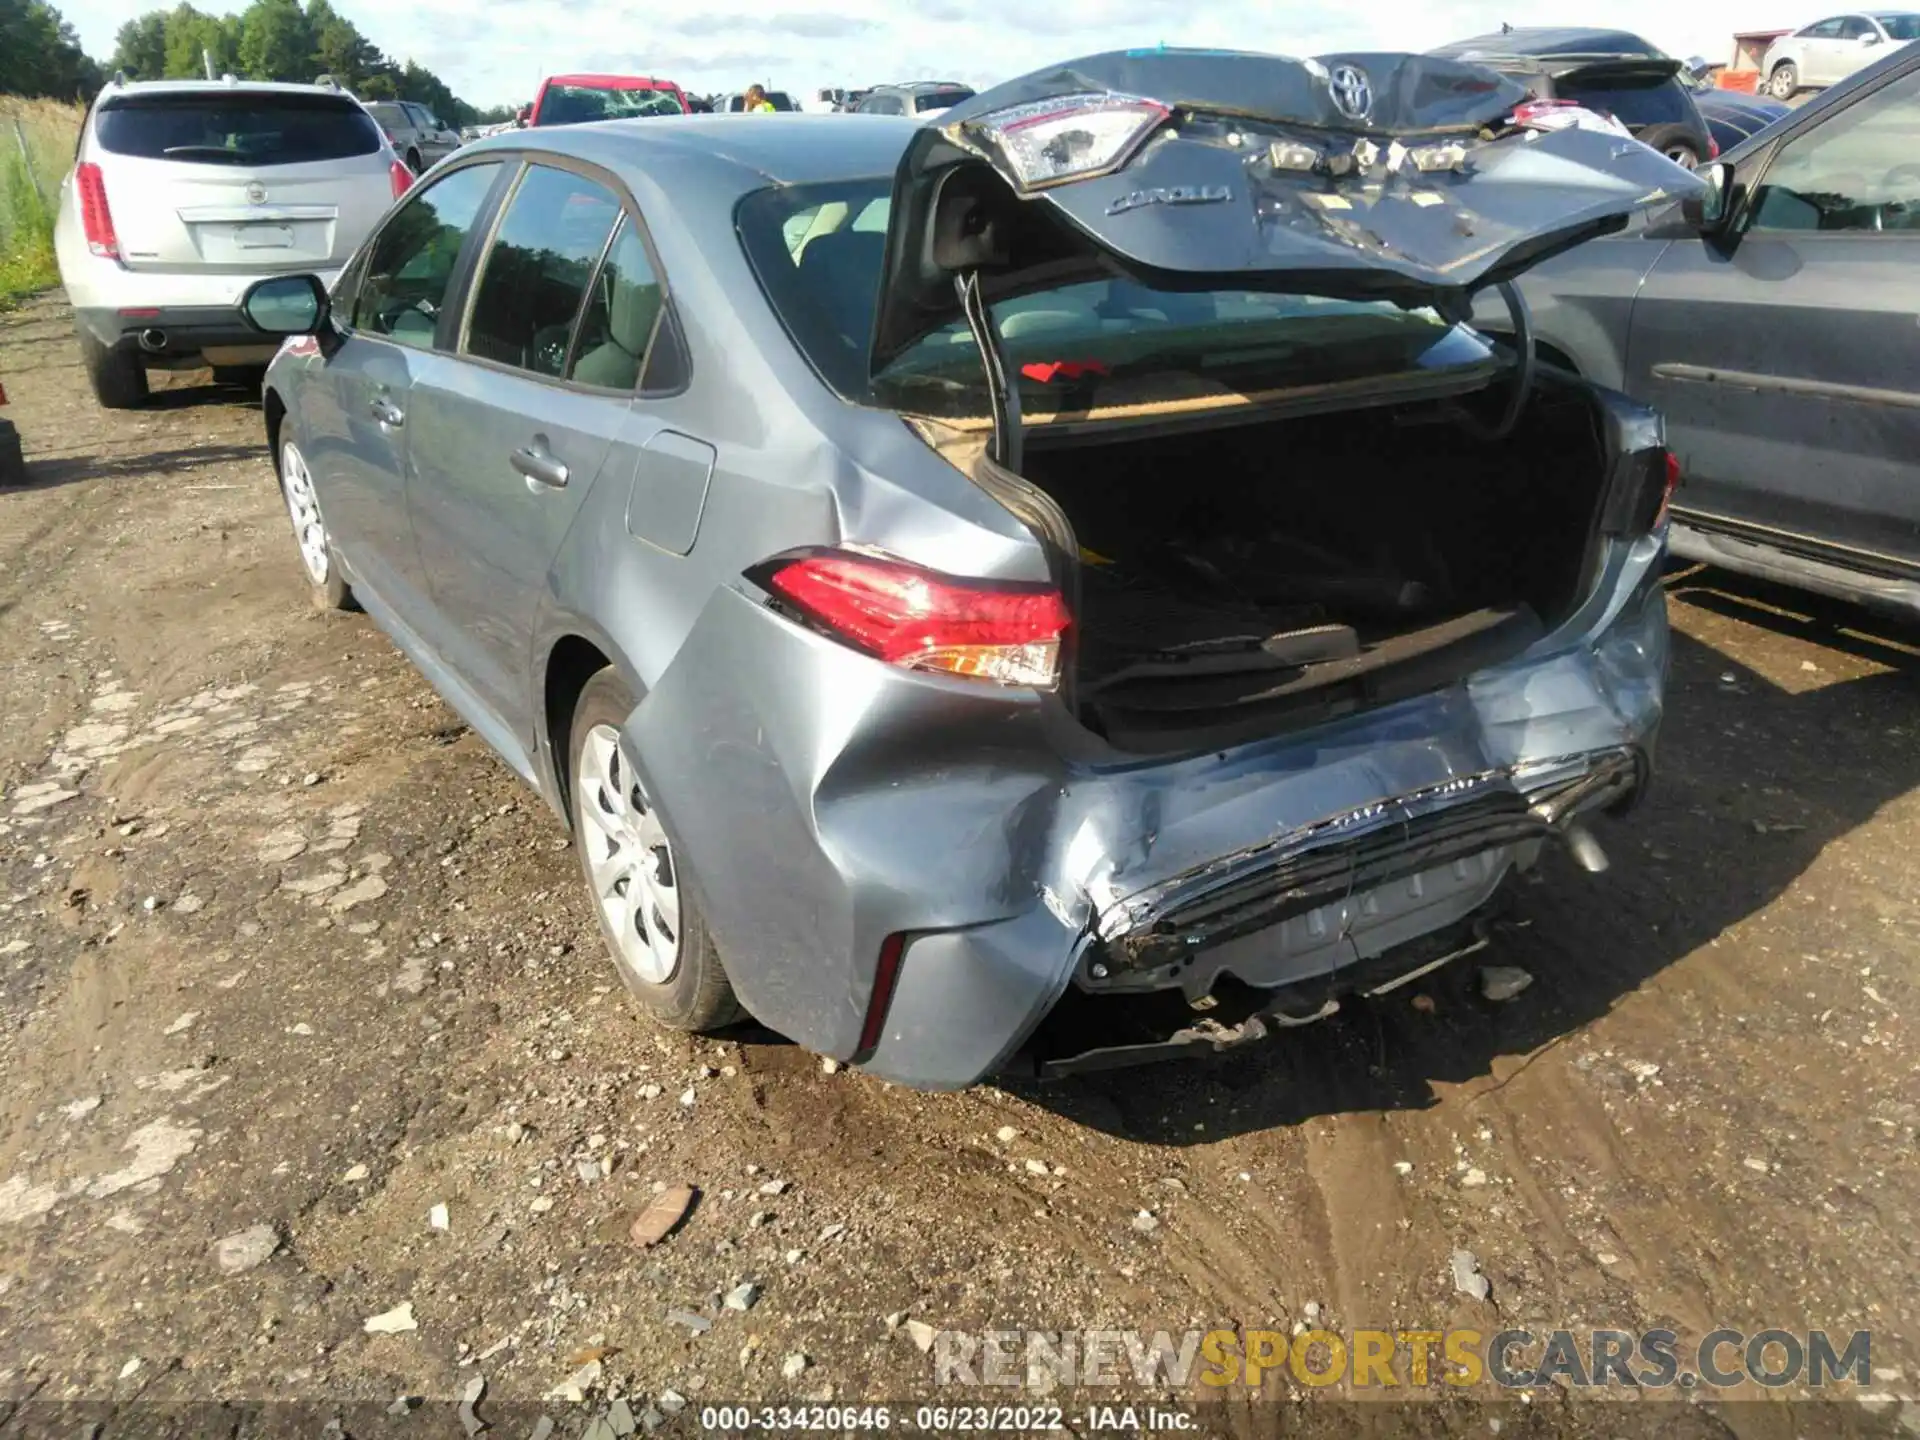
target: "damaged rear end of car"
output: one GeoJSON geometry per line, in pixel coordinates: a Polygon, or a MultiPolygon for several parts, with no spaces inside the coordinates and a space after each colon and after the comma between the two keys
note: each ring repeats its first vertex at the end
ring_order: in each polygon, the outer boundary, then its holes
{"type": "Polygon", "coordinates": [[[845,987],[731,973],[752,1009],[806,1043],[912,1085],[952,1088],[1014,1063],[1051,1074],[1220,1050],[1325,1016],[1486,944],[1489,902],[1552,844],[1595,872],[1607,861],[1586,820],[1630,805],[1649,782],[1666,664],[1666,616],[1658,573],[1674,471],[1654,415],[1536,360],[1515,278],[1532,264],[1692,192],[1686,172],[1604,126],[1528,123],[1526,91],[1488,71],[1435,58],[1367,54],[1312,60],[1155,50],[1090,58],[976,96],[915,137],[885,193],[850,185],[811,209],[801,244],[846,253],[851,323],[793,319],[820,298],[793,241],[801,196],[775,189],[746,197],[739,230],[768,296],[828,386],[856,405],[888,411],[1023,526],[1039,556],[1024,578],[973,579],[917,564],[883,525],[767,559],[707,625],[706,646],[761,678],[744,708],[715,661],[640,708],[655,772],[703,753],[663,743],[671,720],[725,730],[750,772],[781,775],[757,805],[721,805],[690,819],[697,848],[751,852],[793,883],[709,908],[723,952],[850,952],[845,987]],[[1513,339],[1496,344],[1466,325],[1476,293],[1505,295],[1513,339]],[[804,675],[775,657],[797,634],[812,658],[804,675]]]}

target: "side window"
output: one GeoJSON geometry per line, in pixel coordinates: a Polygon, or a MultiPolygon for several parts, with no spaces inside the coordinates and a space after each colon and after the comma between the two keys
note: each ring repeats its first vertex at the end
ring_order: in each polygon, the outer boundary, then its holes
{"type": "Polygon", "coordinates": [[[1920,72],[1910,72],[1783,145],[1763,177],[1754,200],[1753,230],[1920,232],[1920,161],[1916,161],[1911,131],[1920,112],[1920,72]]]}
{"type": "Polygon", "coordinates": [[[492,244],[482,262],[462,352],[536,374],[557,377],[564,373],[583,299],[621,211],[617,198],[601,184],[571,172],[534,164],[525,171],[507,207],[492,244]]]}
{"type": "Polygon", "coordinates": [[[1803,33],[1809,38],[1832,39],[1839,38],[1844,20],[1836,18],[1823,21],[1811,26],[1803,33]]]}
{"type": "Polygon", "coordinates": [[[431,349],[458,255],[501,168],[497,162],[461,168],[418,191],[390,218],[372,245],[352,313],[353,327],[416,348],[431,349]]]}
{"type": "Polygon", "coordinates": [[[664,295],[639,232],[629,219],[622,217],[619,234],[594,282],[583,310],[569,378],[583,384],[630,392],[638,383],[663,309],[664,295]]]}
{"type": "Polygon", "coordinates": [[[1872,25],[1865,17],[1853,16],[1842,20],[1840,38],[1854,40],[1862,38],[1875,31],[1872,25]]]}

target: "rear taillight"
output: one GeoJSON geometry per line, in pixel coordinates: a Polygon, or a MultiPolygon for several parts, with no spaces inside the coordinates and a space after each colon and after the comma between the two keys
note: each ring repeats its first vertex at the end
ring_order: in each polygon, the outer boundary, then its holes
{"type": "Polygon", "coordinates": [[[413,172],[403,161],[396,160],[391,163],[389,174],[393,197],[397,199],[407,194],[414,182],[413,172]]]}
{"type": "Polygon", "coordinates": [[[888,936],[882,945],[877,961],[874,979],[858,1045],[858,1054],[863,1057],[870,1056],[880,1042],[898,977],[906,939],[904,934],[897,933],[888,936]]]}
{"type": "Polygon", "coordinates": [[[1071,619],[1060,593],[1050,585],[980,580],[952,576],[895,560],[844,550],[818,549],[781,557],[756,570],[752,578],[809,622],[829,634],[888,663],[907,668],[991,681],[1004,685],[1050,689],[1057,683],[1061,637],[1071,619]]]}
{"type": "Polygon", "coordinates": [[[1721,149],[1717,140],[1710,137],[1709,142],[1707,156],[1708,160],[1717,160],[1721,153],[1721,149]]]}
{"type": "Polygon", "coordinates": [[[1682,479],[1682,469],[1677,456],[1669,450],[1664,453],[1664,465],[1663,472],[1664,486],[1660,502],[1651,528],[1656,530],[1667,521],[1671,501],[1682,479]]]}
{"type": "Polygon", "coordinates": [[[120,250],[100,167],[93,162],[82,162],[75,169],[75,185],[79,197],[83,230],[90,252],[97,256],[119,260],[120,250]]]}

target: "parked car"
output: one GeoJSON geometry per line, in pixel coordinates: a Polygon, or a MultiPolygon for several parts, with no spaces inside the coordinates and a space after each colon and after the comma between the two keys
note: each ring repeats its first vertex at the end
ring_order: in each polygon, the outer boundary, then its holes
{"type": "Polygon", "coordinates": [[[544,80],[523,121],[527,127],[542,127],[687,113],[689,108],[682,89],[674,82],[653,77],[592,74],[557,75],[544,80]]]}
{"type": "Polygon", "coordinates": [[[1684,65],[1631,32],[1561,27],[1517,28],[1453,43],[1430,52],[1482,64],[1524,84],[1536,99],[1570,101],[1620,121],[1639,139],[1686,168],[1694,168],[1719,153],[1690,88],[1680,79],[1684,65]]]}
{"type": "Polygon", "coordinates": [[[124,82],[117,78],[100,92],[82,126],[73,169],[61,185],[54,243],[61,277],[75,314],[83,359],[95,396],[108,409],[136,408],[148,400],[147,369],[213,366],[218,372],[264,367],[276,349],[241,315],[240,299],[253,279],[292,271],[335,275],[414,177],[357,99],[331,86],[237,82],[124,82]]]}
{"type": "Polygon", "coordinates": [[[1760,65],[1770,92],[1778,100],[1787,100],[1802,89],[1823,87],[1838,83],[1884,56],[1888,50],[1920,39],[1920,12],[1856,12],[1824,19],[1778,39],[1768,49],[1760,65]]]}
{"type": "Polygon", "coordinates": [[[263,415],[307,579],[323,607],[361,603],[485,740],[574,826],[584,881],[622,977],[661,1022],[705,1030],[746,1011],[808,1046],[916,1087],[963,1086],[1021,1056],[1050,1073],[1217,1048],[1316,1017],[1473,948],[1484,907],[1551,842],[1602,868],[1592,814],[1631,803],[1649,776],[1668,646],[1660,566],[1670,468],[1655,415],[1451,322],[1473,292],[1699,183],[1649,149],[1580,129],[1536,134],[1508,123],[1525,90],[1440,59],[1370,55],[1322,62],[1160,50],[1090,57],[972,98],[939,131],[903,117],[825,131],[804,116],[522,133],[469,147],[394,212],[333,289],[295,279],[257,285],[247,303],[264,334],[294,336],[269,375],[263,415]],[[1392,175],[1368,131],[1420,136],[1392,175]],[[1087,1011],[1103,1017],[1090,1053],[1060,1028],[1087,1011]],[[1223,133],[1272,135],[1255,162],[1223,133]]]}
{"type": "Polygon", "coordinates": [[[1767,126],[1791,113],[1791,107],[1770,97],[1721,88],[1711,78],[1713,67],[1703,59],[1689,60],[1680,77],[1692,92],[1697,107],[1708,126],[1715,146],[1724,154],[1767,126]]]}
{"type": "MultiPolygon", "coordinates": [[[[775,112],[796,112],[798,108],[786,92],[773,90],[764,90],[765,98],[775,112]]],[[[745,110],[745,92],[738,92],[727,96],[724,107],[715,106],[729,113],[739,113],[745,110]]]]}
{"type": "Polygon", "coordinates": [[[459,134],[445,125],[424,106],[411,102],[391,101],[368,102],[366,108],[386,135],[391,146],[414,173],[418,174],[457,150],[462,143],[459,134]]]}
{"type": "Polygon", "coordinates": [[[1673,550],[1683,556],[1912,614],[1920,613],[1920,329],[1913,321],[1920,294],[1920,49],[1911,47],[1828,91],[1733,151],[1711,171],[1717,202],[1700,214],[1672,213],[1620,237],[1600,240],[1539,266],[1523,283],[1537,340],[1563,364],[1662,411],[1686,479],[1674,503],[1673,550]]]}
{"type": "Polygon", "coordinates": [[[941,117],[950,108],[971,98],[975,92],[970,88],[957,82],[920,81],[902,84],[877,86],[864,94],[855,107],[858,113],[904,116],[925,120],[941,117]]]}

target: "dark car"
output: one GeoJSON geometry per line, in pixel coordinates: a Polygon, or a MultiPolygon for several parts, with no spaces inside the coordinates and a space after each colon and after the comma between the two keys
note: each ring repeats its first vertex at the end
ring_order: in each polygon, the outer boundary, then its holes
{"type": "Polygon", "coordinates": [[[1791,107],[1767,96],[1720,88],[1711,78],[1713,67],[1705,60],[1697,58],[1689,61],[1681,77],[1692,93],[1697,107],[1706,121],[1713,139],[1722,153],[1729,151],[1772,123],[1791,113],[1791,107]]]}
{"type": "Polygon", "coordinates": [[[1685,66],[1641,37],[1625,31],[1552,27],[1517,28],[1447,44],[1429,53],[1487,66],[1524,84],[1536,99],[1571,101],[1620,121],[1639,139],[1690,170],[1718,155],[1719,147],[1684,78],[1685,66]]]}
{"type": "Polygon", "coordinates": [[[1568,367],[1663,411],[1685,478],[1674,505],[1673,550],[1679,555],[1920,616],[1920,284],[1920,45],[1896,51],[1762,131],[1708,170],[1719,204],[1691,217],[1678,213],[1545,262],[1522,282],[1538,343],[1568,367]]]}

